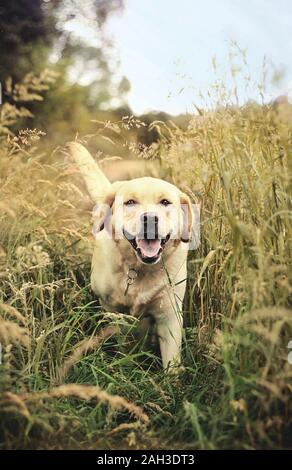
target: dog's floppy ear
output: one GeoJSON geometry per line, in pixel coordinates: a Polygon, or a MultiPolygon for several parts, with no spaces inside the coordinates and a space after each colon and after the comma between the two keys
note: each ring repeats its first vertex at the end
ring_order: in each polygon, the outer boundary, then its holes
{"type": "Polygon", "coordinates": [[[193,213],[191,201],[189,197],[189,196],[184,193],[181,193],[180,197],[180,201],[183,218],[182,230],[181,235],[181,240],[186,243],[190,241],[191,239],[193,223],[193,213]]]}
{"type": "Polygon", "coordinates": [[[115,198],[115,190],[112,188],[105,196],[103,200],[98,203],[93,210],[92,217],[93,223],[93,227],[92,231],[95,238],[98,233],[105,229],[110,233],[112,232],[111,222],[112,208],[115,198]]]}
{"type": "Polygon", "coordinates": [[[92,216],[93,224],[93,233],[95,237],[100,232],[105,229],[106,229],[109,235],[113,236],[115,233],[115,227],[112,227],[112,211],[116,196],[117,191],[125,181],[116,181],[112,183],[102,199],[98,203],[95,207],[93,211],[93,218],[92,216]]]}

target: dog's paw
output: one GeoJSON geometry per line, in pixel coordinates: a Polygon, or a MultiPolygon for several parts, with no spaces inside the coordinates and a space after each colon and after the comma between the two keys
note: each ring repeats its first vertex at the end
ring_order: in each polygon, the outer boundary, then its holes
{"type": "Polygon", "coordinates": [[[166,373],[170,376],[173,377],[177,377],[181,375],[185,370],[185,368],[184,366],[180,364],[179,365],[175,364],[177,365],[171,365],[166,369],[166,373]]]}

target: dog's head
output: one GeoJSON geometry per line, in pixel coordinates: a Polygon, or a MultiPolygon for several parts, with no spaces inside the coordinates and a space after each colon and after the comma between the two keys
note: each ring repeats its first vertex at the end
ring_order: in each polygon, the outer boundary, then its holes
{"type": "Polygon", "coordinates": [[[189,197],[173,185],[160,179],[145,177],[113,184],[112,188],[104,198],[103,204],[99,204],[94,213],[94,235],[104,231],[125,249],[133,249],[138,259],[145,264],[155,264],[160,260],[163,252],[168,253],[182,242],[187,243],[191,235],[193,219],[191,203],[189,197]]]}

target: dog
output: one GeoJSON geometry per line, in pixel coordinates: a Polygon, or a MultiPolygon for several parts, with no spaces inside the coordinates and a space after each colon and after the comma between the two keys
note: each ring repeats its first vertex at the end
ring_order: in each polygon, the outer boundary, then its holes
{"type": "Polygon", "coordinates": [[[127,313],[143,321],[148,320],[154,322],[161,354],[163,369],[168,370],[177,370],[181,364],[181,354],[183,323],[182,310],[186,287],[187,269],[187,256],[193,225],[193,213],[190,198],[171,183],[152,177],[143,177],[130,180],[110,183],[86,148],[77,142],[71,142],[69,149],[85,181],[88,191],[96,205],[93,215],[94,222],[93,229],[95,240],[92,262],[91,287],[100,300],[102,306],[108,311],[127,313]]]}

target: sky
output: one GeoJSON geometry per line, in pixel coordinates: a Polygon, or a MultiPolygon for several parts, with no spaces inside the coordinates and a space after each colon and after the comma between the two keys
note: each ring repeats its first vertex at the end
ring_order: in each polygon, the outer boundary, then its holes
{"type": "Polygon", "coordinates": [[[240,61],[234,54],[238,47],[231,44],[236,42],[240,49],[245,51],[247,65],[241,73],[237,75],[239,103],[251,99],[260,99],[257,84],[262,82],[263,72],[263,62],[268,71],[266,79],[265,102],[289,91],[292,86],[292,0],[125,0],[126,6],[123,13],[111,17],[107,24],[107,31],[115,45],[113,52],[115,59],[120,61],[118,75],[127,77],[131,84],[128,102],[134,113],[140,114],[152,110],[160,110],[173,114],[195,111],[194,106],[205,106],[207,101],[200,96],[207,96],[211,86],[218,79],[223,79],[229,90],[234,84],[230,71],[232,66],[235,74],[240,61]],[[275,84],[273,78],[279,71],[283,78],[275,84]],[[250,77],[249,88],[245,88],[247,81],[242,77],[250,77]],[[233,66],[230,65],[230,52],[232,55],[233,66]]]}

